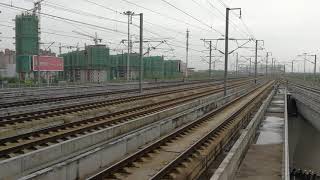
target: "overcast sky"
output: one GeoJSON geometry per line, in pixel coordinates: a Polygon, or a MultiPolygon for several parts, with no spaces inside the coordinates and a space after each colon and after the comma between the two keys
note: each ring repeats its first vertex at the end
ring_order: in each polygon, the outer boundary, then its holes
{"type": "MultiPolygon", "coordinates": [[[[318,9],[320,5],[320,0],[197,0],[67,0],[44,0],[41,12],[91,24],[83,25],[65,20],[50,18],[44,15],[41,16],[41,36],[42,48],[47,48],[50,42],[55,42],[50,48],[57,53],[59,44],[77,46],[83,48],[85,44],[93,44],[91,38],[80,35],[72,31],[76,31],[90,35],[98,34],[99,38],[112,49],[111,53],[116,54],[127,47],[119,42],[127,37],[127,17],[120,13],[129,10],[139,13],[144,13],[144,38],[152,41],[166,40],[167,43],[158,46],[158,42],[150,43],[150,46],[157,46],[157,50],[152,50],[151,55],[163,55],[168,59],[180,59],[185,61],[185,55],[186,29],[190,29],[190,45],[189,66],[198,69],[208,69],[207,61],[209,53],[207,48],[200,38],[223,38],[225,27],[225,5],[234,8],[242,8],[242,20],[238,19],[239,11],[231,12],[230,21],[230,37],[235,38],[247,39],[251,36],[265,41],[265,50],[260,50],[259,55],[263,56],[262,62],[265,63],[266,50],[272,52],[277,61],[282,63],[291,61],[297,55],[305,52],[312,53],[319,53],[318,48],[320,25],[317,21],[320,17],[318,9]],[[95,27],[90,25],[100,26],[95,27]]],[[[23,11],[0,6],[0,29],[1,35],[0,50],[7,48],[14,49],[14,33],[13,29],[15,15],[19,14],[23,11]]],[[[29,9],[33,7],[33,0],[0,0],[1,3],[12,4],[16,6],[29,9]]],[[[139,22],[138,17],[134,17],[131,32],[133,40],[138,40],[139,36],[138,26],[139,22]]],[[[238,51],[241,56],[250,56],[254,55],[253,49],[247,48],[238,51]]],[[[302,71],[303,62],[296,62],[295,71],[302,71]]],[[[235,55],[230,55],[230,68],[234,68],[235,55]]],[[[214,43],[220,50],[224,51],[224,42],[214,43]]],[[[230,50],[237,48],[237,43],[232,41],[230,45],[230,50]]],[[[312,70],[312,64],[307,62],[307,72],[312,70]]],[[[214,51],[214,56],[223,56],[218,51],[214,51]]],[[[217,68],[222,69],[224,63],[218,63],[217,68]]],[[[254,48],[254,43],[250,43],[245,46],[254,48]]],[[[63,52],[71,51],[71,49],[63,48],[63,52]]],[[[138,43],[133,50],[138,52],[138,43]]],[[[239,45],[246,41],[238,41],[239,45]]]]}

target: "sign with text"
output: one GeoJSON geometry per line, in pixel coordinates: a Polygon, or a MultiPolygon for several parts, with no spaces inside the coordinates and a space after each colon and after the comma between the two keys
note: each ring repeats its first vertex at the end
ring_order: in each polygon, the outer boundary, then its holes
{"type": "Polygon", "coordinates": [[[52,56],[33,56],[33,71],[64,71],[64,67],[63,58],[56,57],[52,56]],[[39,62],[40,66],[38,66],[38,64],[39,62]]]}

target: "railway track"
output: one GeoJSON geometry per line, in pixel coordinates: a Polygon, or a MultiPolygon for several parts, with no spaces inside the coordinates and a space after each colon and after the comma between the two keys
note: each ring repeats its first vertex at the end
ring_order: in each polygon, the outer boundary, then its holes
{"type": "Polygon", "coordinates": [[[269,92],[271,88],[272,83],[268,83],[249,94],[242,96],[220,108],[213,111],[207,114],[201,118],[182,127],[155,142],[154,142],[135,153],[127,157],[115,164],[88,178],[91,180],[114,179],[137,179],[141,180],[148,179],[196,179],[217,156],[222,151],[224,147],[238,132],[249,121],[250,113],[255,111],[260,105],[269,92]]]}
{"type": "MultiPolygon", "coordinates": [[[[96,97],[101,96],[105,96],[117,94],[129,93],[138,92],[138,89],[126,89],[124,90],[110,91],[94,93],[75,95],[65,96],[61,97],[45,98],[36,99],[13,102],[12,102],[0,104],[0,109],[14,107],[26,106],[27,105],[40,104],[52,102],[59,102],[69,100],[84,98],[96,97]]],[[[171,85],[167,85],[156,87],[152,87],[144,88],[144,90],[152,90],[162,88],[166,88],[177,87],[177,85],[173,84],[169,84],[171,85]]],[[[185,85],[193,85],[200,84],[208,82],[213,82],[211,81],[201,81],[199,82],[192,82],[184,84],[185,85]]],[[[215,82],[221,82],[223,81],[219,80],[215,82]]],[[[238,80],[240,79],[236,79],[234,80],[230,80],[233,81],[238,80]]]]}
{"type": "MultiPolygon", "coordinates": [[[[3,139],[0,140],[0,159],[6,159],[39,149],[67,140],[71,139],[102,129],[113,126],[130,121],[134,119],[161,111],[193,100],[223,91],[223,87],[220,87],[213,90],[197,93],[191,96],[190,95],[182,97],[178,99],[173,99],[161,101],[146,105],[130,109],[104,115],[79,121],[64,124],[32,132],[3,139]]],[[[242,85],[237,83],[236,85],[232,85],[228,88],[238,87],[242,85]]]]}
{"type": "MultiPolygon", "coordinates": [[[[214,89],[214,85],[204,85],[196,87],[190,87],[183,89],[178,89],[161,92],[147,94],[115,99],[109,100],[105,100],[97,102],[87,103],[69,106],[60,107],[51,109],[31,112],[12,115],[6,116],[0,118],[0,127],[5,127],[5,126],[18,124],[36,120],[40,120],[45,118],[52,117],[60,116],[69,114],[74,113],[93,110],[101,108],[105,108],[111,106],[137,101],[149,98],[171,94],[183,92],[203,89],[203,92],[208,92],[214,89]]],[[[250,80],[244,80],[232,82],[232,84],[238,84],[240,85],[248,82],[250,80]]]]}
{"type": "Polygon", "coordinates": [[[310,91],[317,94],[320,94],[320,89],[315,88],[304,85],[299,84],[290,82],[289,84],[293,84],[292,85],[297,87],[300,88],[310,91]]]}

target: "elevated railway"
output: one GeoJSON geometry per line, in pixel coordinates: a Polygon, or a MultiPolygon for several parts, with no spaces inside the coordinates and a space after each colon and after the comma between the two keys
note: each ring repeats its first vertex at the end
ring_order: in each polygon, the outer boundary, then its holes
{"type": "MultiPolygon", "coordinates": [[[[64,124],[39,130],[11,137],[0,139],[0,157],[3,159],[14,157],[25,153],[47,147],[53,144],[72,139],[105,128],[112,126],[115,126],[122,123],[133,120],[136,118],[144,116],[185,103],[203,97],[223,91],[222,85],[218,85],[192,94],[187,94],[176,98],[160,100],[152,103],[119,111],[112,113],[108,113],[104,115],[64,124]]],[[[241,87],[249,82],[243,81],[245,82],[235,82],[230,84],[229,88],[241,87]]],[[[6,123],[12,123],[23,122],[29,120],[21,119],[10,119],[12,120],[3,121],[3,125],[6,123]]],[[[123,103],[130,100],[128,99],[119,101],[118,103],[123,103]]],[[[133,98],[131,101],[139,101],[133,98]]],[[[149,97],[147,96],[143,98],[149,97]]],[[[143,96],[138,98],[142,98],[143,96]]]]}
{"type": "Polygon", "coordinates": [[[207,165],[214,160],[232,138],[237,135],[240,129],[247,124],[251,114],[258,108],[262,101],[270,92],[272,83],[268,83],[250,93],[238,98],[222,107],[215,110],[207,114],[203,117],[180,128],[157,141],[145,147],[133,154],[115,164],[88,178],[89,179],[177,179],[187,179],[185,178],[195,179],[201,175],[207,165]]]}

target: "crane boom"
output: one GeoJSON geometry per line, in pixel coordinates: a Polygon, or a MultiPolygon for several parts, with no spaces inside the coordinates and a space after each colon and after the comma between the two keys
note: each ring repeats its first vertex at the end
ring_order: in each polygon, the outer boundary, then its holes
{"type": "Polygon", "coordinates": [[[96,46],[97,44],[98,46],[98,40],[100,42],[103,40],[99,38],[98,37],[96,32],[95,35],[96,36],[86,34],[84,33],[73,30],[72,32],[77,33],[77,34],[91,38],[92,38],[96,46]]]}

